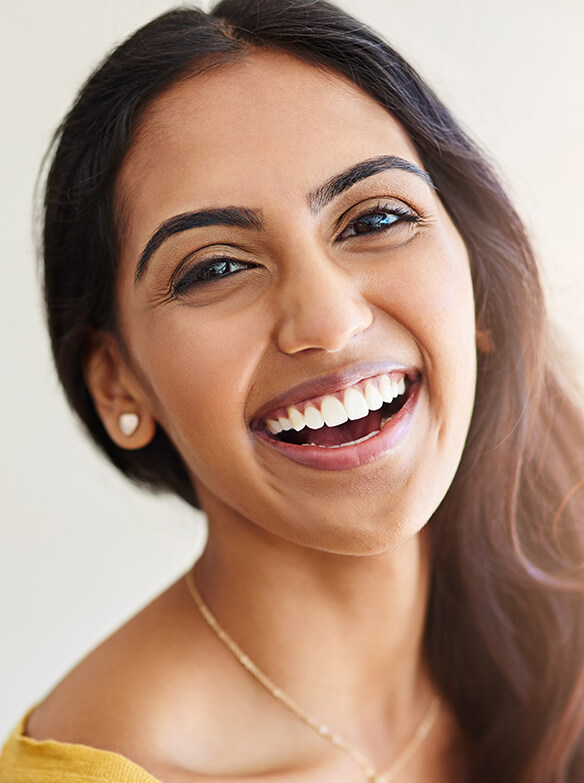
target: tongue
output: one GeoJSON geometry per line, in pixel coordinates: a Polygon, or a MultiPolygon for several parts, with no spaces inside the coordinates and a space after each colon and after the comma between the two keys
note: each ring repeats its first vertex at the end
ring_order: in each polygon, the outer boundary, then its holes
{"type": "Polygon", "coordinates": [[[335,427],[329,427],[325,426],[316,430],[304,429],[299,433],[300,439],[300,443],[309,443],[314,445],[327,447],[336,446],[353,441],[358,440],[375,431],[380,429],[381,421],[381,415],[380,411],[372,411],[364,418],[354,421],[349,421],[335,427]]]}

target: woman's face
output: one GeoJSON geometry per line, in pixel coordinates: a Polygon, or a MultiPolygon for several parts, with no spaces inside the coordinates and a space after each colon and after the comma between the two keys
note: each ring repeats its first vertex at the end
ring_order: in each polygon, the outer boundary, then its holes
{"type": "Polygon", "coordinates": [[[461,456],[473,408],[476,362],[473,294],[466,249],[429,181],[416,150],[399,124],[379,105],[349,82],[283,54],[259,51],[238,62],[180,83],[153,104],[121,175],[118,189],[125,219],[120,284],[121,329],[136,377],[152,415],[169,435],[184,458],[209,519],[242,521],[311,547],[343,553],[378,553],[411,537],[425,524],[447,491],[461,456]]]}

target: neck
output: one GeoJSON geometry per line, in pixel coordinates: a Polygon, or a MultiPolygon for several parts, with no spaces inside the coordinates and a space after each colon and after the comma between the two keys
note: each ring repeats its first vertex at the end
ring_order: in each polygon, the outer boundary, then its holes
{"type": "Polygon", "coordinates": [[[209,542],[195,572],[202,595],[221,624],[249,657],[280,687],[317,716],[340,728],[341,721],[349,732],[399,723],[399,717],[417,711],[430,700],[431,687],[426,675],[422,653],[422,641],[427,601],[428,561],[423,533],[390,552],[360,557],[326,553],[287,542],[242,519],[224,514],[210,519],[209,542]]]}

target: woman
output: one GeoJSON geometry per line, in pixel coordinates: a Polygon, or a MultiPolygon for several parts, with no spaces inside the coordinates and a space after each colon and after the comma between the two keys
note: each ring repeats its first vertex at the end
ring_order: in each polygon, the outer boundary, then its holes
{"type": "Polygon", "coordinates": [[[377,36],[324,2],[223,0],[209,16],[189,9],[171,12],[143,28],[111,55],[85,86],[59,132],[46,191],[44,245],[46,295],[55,360],[69,401],[110,459],[134,481],[175,492],[208,515],[210,536],[203,556],[190,572],[83,661],[30,716],[4,749],[0,780],[240,781],[498,781],[504,783],[575,783],[583,775],[582,497],[584,423],[547,358],[545,317],[535,262],[520,222],[485,161],[420,78],[377,36]]]}

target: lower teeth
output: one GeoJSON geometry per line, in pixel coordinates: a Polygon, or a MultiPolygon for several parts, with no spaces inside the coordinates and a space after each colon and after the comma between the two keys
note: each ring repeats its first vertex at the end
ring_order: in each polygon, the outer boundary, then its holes
{"type": "Polygon", "coordinates": [[[336,449],[358,444],[367,440],[377,435],[380,431],[390,419],[392,417],[385,417],[381,422],[380,429],[372,432],[356,440],[346,442],[341,444],[329,445],[328,446],[311,442],[303,444],[301,445],[314,447],[316,446],[323,449],[336,449]]]}
{"type": "Polygon", "coordinates": [[[355,440],[332,446],[332,448],[340,448],[344,447],[358,444],[367,440],[373,437],[378,434],[380,430],[375,430],[367,435],[355,440]]]}

